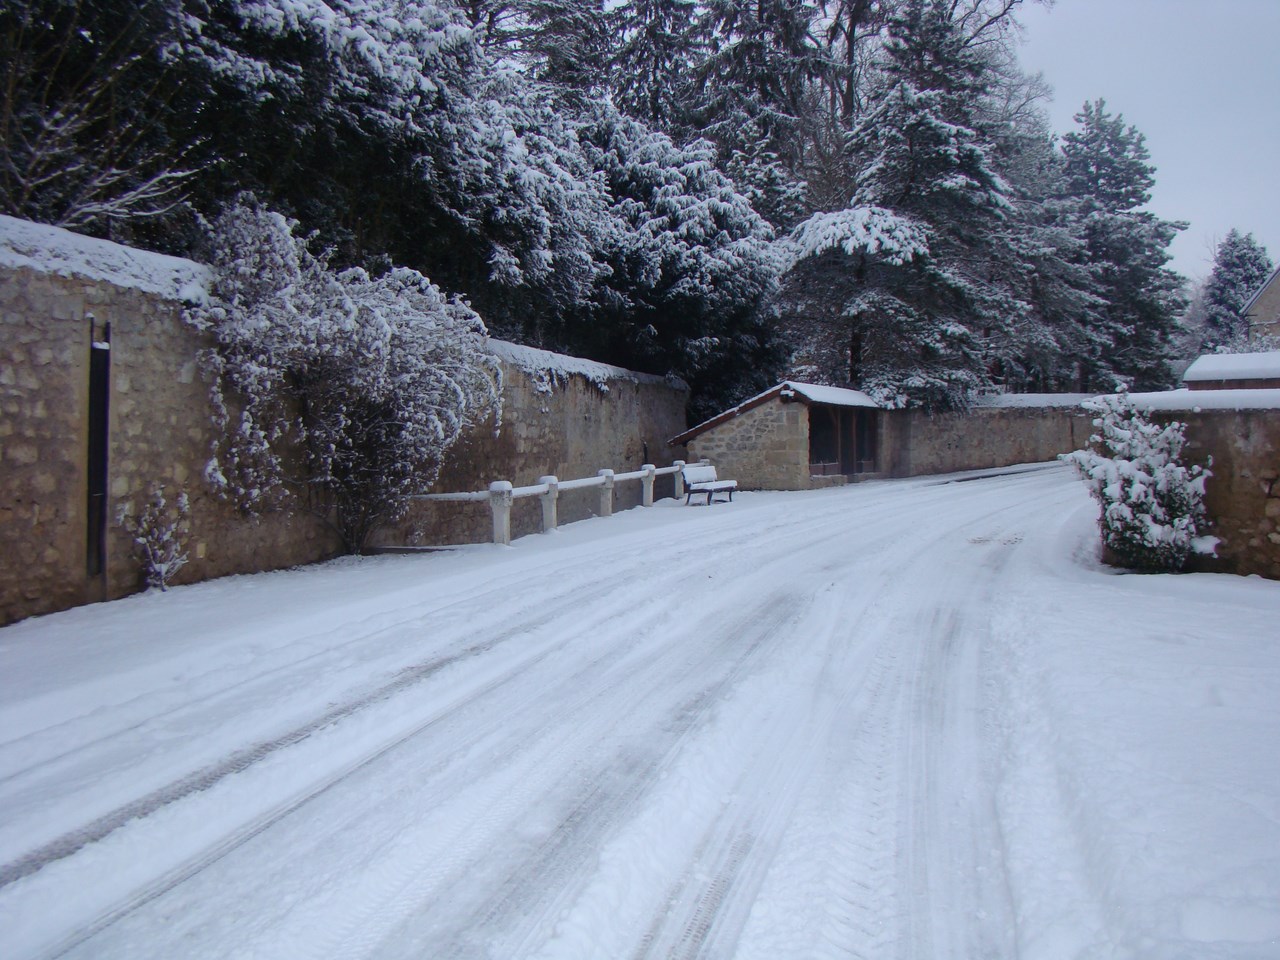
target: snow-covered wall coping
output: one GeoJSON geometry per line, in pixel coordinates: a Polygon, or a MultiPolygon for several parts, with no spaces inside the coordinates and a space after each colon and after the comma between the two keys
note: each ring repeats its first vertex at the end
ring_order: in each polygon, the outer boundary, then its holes
{"type": "Polygon", "coordinates": [[[1211,354],[1202,356],[1195,360],[1185,372],[1182,378],[1184,382],[1196,382],[1225,380],[1280,379],[1280,351],[1231,354],[1211,354]]]}
{"type": "Polygon", "coordinates": [[[42,273],[107,282],[119,287],[134,289],[177,300],[198,300],[203,297],[210,275],[208,268],[191,260],[140,250],[109,241],[88,237],[60,228],[0,215],[0,266],[31,269],[42,273]]]}
{"type": "Polygon", "coordinates": [[[1192,390],[1186,389],[1149,393],[1136,393],[1131,395],[1136,406],[1143,410],[1168,411],[1237,410],[1262,409],[1280,409],[1280,389],[1260,389],[1192,390]]]}
{"type": "Polygon", "coordinates": [[[616,366],[495,339],[490,339],[489,344],[491,349],[498,358],[536,377],[566,377],[572,375],[581,375],[597,386],[604,387],[610,381],[620,380],[639,383],[667,383],[672,382],[661,376],[639,372],[616,366]]]}
{"type": "Polygon", "coordinates": [[[981,408],[1055,408],[1074,407],[1094,395],[1085,393],[1028,393],[1024,394],[1007,393],[980,396],[973,401],[973,406],[981,408]]]}

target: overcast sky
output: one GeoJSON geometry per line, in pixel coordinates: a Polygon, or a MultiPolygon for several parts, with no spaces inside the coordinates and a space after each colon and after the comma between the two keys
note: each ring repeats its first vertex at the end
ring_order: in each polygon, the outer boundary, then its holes
{"type": "Polygon", "coordinates": [[[1280,0],[1058,0],[1050,10],[1026,0],[1019,18],[1026,27],[1021,62],[1029,72],[1041,71],[1055,90],[1054,102],[1048,105],[1054,129],[1060,134],[1074,128],[1072,117],[1085,101],[1105,97],[1109,111],[1121,114],[1145,135],[1157,177],[1150,209],[1163,218],[1191,222],[1174,243],[1172,267],[1193,278],[1209,273],[1214,245],[1232,228],[1252,234],[1280,261],[1280,0]]]}

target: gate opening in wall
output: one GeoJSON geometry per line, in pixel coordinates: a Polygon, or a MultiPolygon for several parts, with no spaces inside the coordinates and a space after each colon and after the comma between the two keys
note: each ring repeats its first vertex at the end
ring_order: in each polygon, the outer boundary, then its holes
{"type": "Polygon", "coordinates": [[[105,324],[100,333],[95,331],[90,317],[91,346],[90,351],[88,398],[87,491],[86,569],[90,577],[102,576],[106,568],[106,543],[108,500],[109,403],[110,397],[110,323],[105,324]]]}

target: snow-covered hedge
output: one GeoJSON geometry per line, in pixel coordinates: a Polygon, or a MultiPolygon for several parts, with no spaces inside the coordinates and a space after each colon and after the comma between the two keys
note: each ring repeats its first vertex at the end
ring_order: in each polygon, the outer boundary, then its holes
{"type": "Polygon", "coordinates": [[[467,426],[500,407],[501,373],[480,317],[461,299],[450,298],[421,274],[401,267],[375,278],[359,268],[336,273],[293,232],[297,224],[242,197],[214,224],[211,264],[215,274],[209,300],[188,313],[189,321],[213,334],[217,345],[207,358],[215,374],[214,403],[223,430],[206,473],[214,488],[252,514],[271,507],[305,504],[333,520],[348,549],[361,550],[380,523],[400,517],[409,495],[427,490],[435,480],[444,454],[467,426]]]}
{"type": "Polygon", "coordinates": [[[1125,391],[1085,401],[1082,406],[1099,414],[1092,422],[1100,430],[1089,438],[1094,449],[1078,450],[1061,457],[1074,465],[1101,506],[1100,525],[1103,542],[1120,564],[1138,569],[1158,571],[1181,571],[1192,553],[1213,554],[1217,540],[1202,533],[1206,523],[1204,504],[1205,482],[1212,472],[1198,465],[1185,466],[1180,460],[1185,443],[1185,424],[1175,421],[1162,425],[1150,421],[1136,406],[1132,397],[1125,391]]]}

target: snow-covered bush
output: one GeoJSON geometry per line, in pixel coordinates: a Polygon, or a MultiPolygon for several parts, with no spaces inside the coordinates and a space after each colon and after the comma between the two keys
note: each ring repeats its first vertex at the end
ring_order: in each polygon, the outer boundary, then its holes
{"type": "Polygon", "coordinates": [[[165,496],[163,486],[158,484],[152,487],[149,498],[138,512],[134,512],[133,503],[126,503],[120,509],[117,520],[133,540],[135,554],[138,558],[146,587],[165,590],[174,576],[187,562],[186,541],[189,534],[189,502],[187,494],[182,491],[171,505],[165,496]]]}
{"type": "Polygon", "coordinates": [[[1185,425],[1175,421],[1163,425],[1151,422],[1136,406],[1131,396],[1125,390],[1085,402],[1085,407],[1100,415],[1092,421],[1099,431],[1090,437],[1093,448],[1062,455],[1062,459],[1073,464],[1101,506],[1100,525],[1103,543],[1120,564],[1138,569],[1180,571],[1192,553],[1213,554],[1217,539],[1201,534],[1207,522],[1204,505],[1205,482],[1212,472],[1198,465],[1185,466],[1180,460],[1185,442],[1185,425]]]}
{"type": "Polygon", "coordinates": [[[500,406],[501,375],[498,363],[488,348],[486,326],[463,300],[448,297],[417,271],[396,268],[377,278],[358,268],[336,273],[294,233],[295,223],[243,196],[214,224],[211,263],[215,276],[208,301],[190,310],[188,320],[213,334],[217,345],[207,358],[215,375],[214,408],[224,430],[206,472],[214,488],[249,512],[302,503],[333,522],[349,550],[362,550],[379,525],[402,515],[408,495],[425,491],[435,481],[444,455],[466,427],[500,406]]]}

